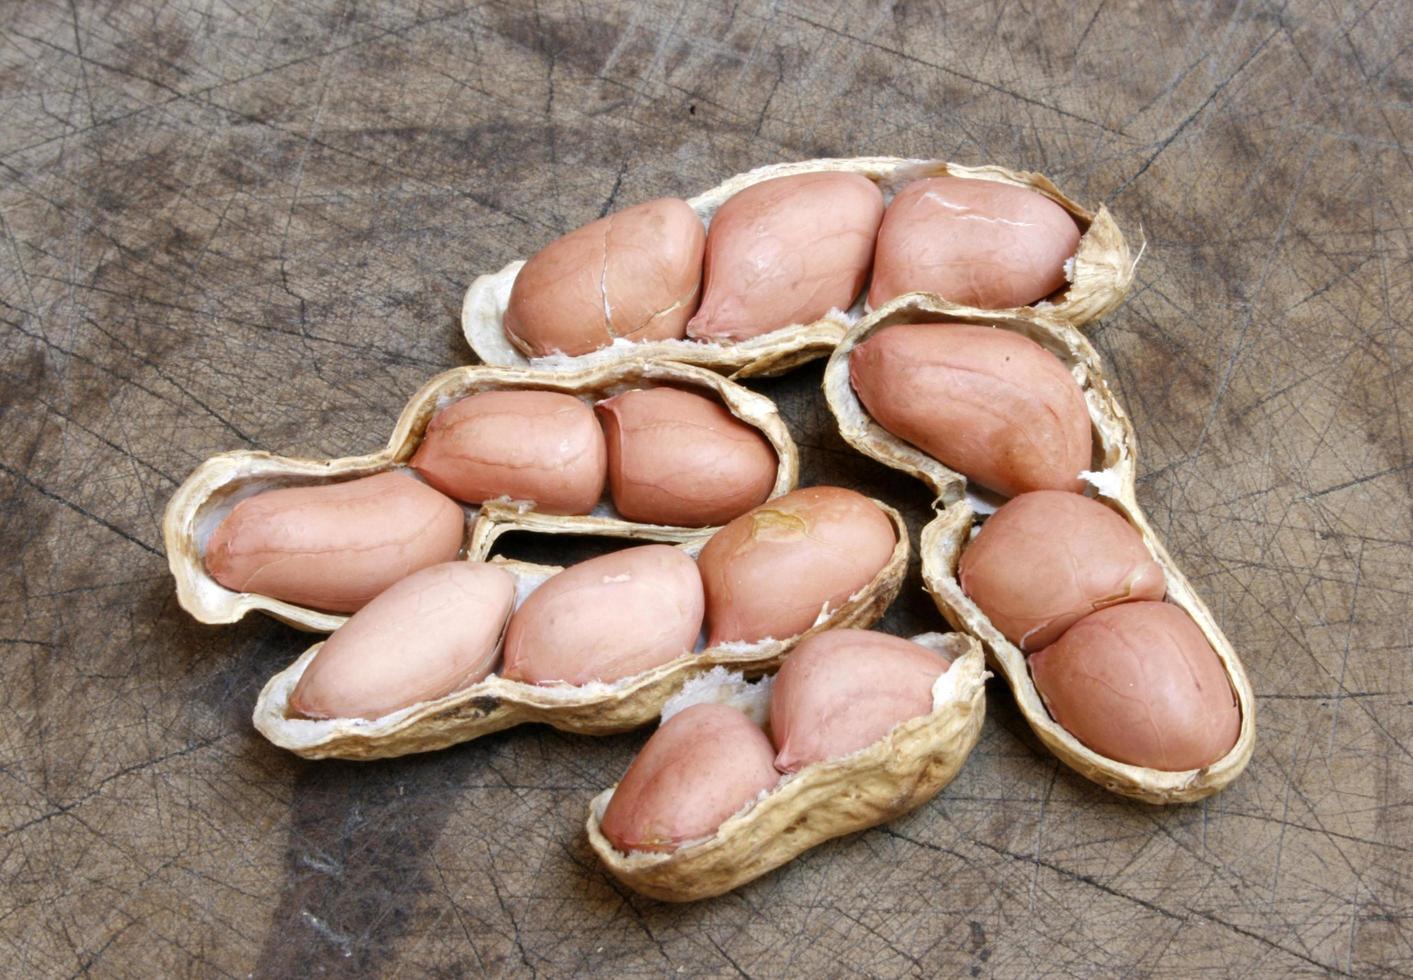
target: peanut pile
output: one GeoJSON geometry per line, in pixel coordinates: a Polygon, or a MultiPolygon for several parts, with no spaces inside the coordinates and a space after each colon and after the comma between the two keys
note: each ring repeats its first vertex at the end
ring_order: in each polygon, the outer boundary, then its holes
{"type": "Polygon", "coordinates": [[[1133,436],[1077,326],[1118,305],[1133,273],[1127,247],[1107,211],[1086,212],[1038,175],[882,157],[795,163],[744,174],[689,202],[669,197],[627,208],[573,231],[469,288],[462,314],[467,337],[486,365],[439,375],[411,400],[384,452],[311,462],[243,452],[216,457],[192,474],[170,503],[163,527],[182,605],[204,622],[230,622],[254,608],[329,636],[268,682],[255,709],[255,726],[274,742],[307,757],[375,758],[440,748],[530,720],[597,734],[664,720],[619,782],[590,805],[588,838],[613,875],[650,896],[685,901],[731,890],[825,839],[885,821],[926,802],[953,778],[976,743],[984,713],[983,654],[1003,674],[1042,741],[1071,766],[1115,791],[1160,802],[1198,798],[1234,779],[1251,753],[1251,694],[1238,658],[1149,529],[1133,498],[1133,436]],[[827,354],[825,393],[845,439],[865,453],[920,477],[937,492],[938,513],[921,538],[924,581],[957,633],[903,639],[869,631],[898,592],[910,548],[897,511],[843,487],[796,487],[798,451],[770,401],[719,375],[770,375],[827,354]],[[609,536],[630,545],[561,569],[491,555],[504,530],[609,536]]]}

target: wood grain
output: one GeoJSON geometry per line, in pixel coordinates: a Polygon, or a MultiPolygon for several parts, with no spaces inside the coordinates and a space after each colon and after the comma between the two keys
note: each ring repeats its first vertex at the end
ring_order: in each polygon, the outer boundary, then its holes
{"type": "MultiPolygon", "coordinates": [[[[40,3],[7,3],[0,55],[0,556],[0,958],[17,976],[559,974],[1171,975],[1413,974],[1413,717],[1409,598],[1413,588],[1410,200],[1413,196],[1413,6],[1389,0],[1191,3],[597,3],[40,3]],[[211,629],[180,614],[160,546],[161,510],[176,484],[205,456],[240,447],[328,457],[374,450],[422,380],[468,360],[456,319],[465,284],[607,210],[666,194],[689,195],[769,161],[867,153],[925,156],[1043,171],[1089,207],[1107,204],[1146,251],[1130,301],[1091,332],[1140,435],[1140,502],[1247,662],[1261,710],[1258,749],[1245,776],[1205,804],[1159,811],[1104,794],[1046,755],[994,682],[985,730],[968,766],[936,801],[889,827],[829,843],[739,892],[695,906],[669,907],[627,893],[596,865],[582,831],[587,801],[621,774],[643,734],[591,739],[530,727],[429,756],[362,765],[304,763],[265,744],[248,723],[258,687],[307,643],[297,632],[263,618],[211,629]]],[[[844,482],[926,518],[921,485],[856,456],[832,430],[815,367],[754,387],[777,398],[803,450],[802,482],[844,482]]],[[[914,571],[885,625],[902,635],[941,627],[914,571]]]]}

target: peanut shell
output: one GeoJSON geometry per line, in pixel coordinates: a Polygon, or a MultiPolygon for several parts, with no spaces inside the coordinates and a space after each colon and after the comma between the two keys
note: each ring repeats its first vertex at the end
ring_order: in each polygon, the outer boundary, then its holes
{"type": "Polygon", "coordinates": [[[1209,611],[1157,538],[1136,500],[1136,438],[1129,419],[1105,383],[1099,355],[1076,328],[1053,318],[1053,311],[1028,310],[966,315],[962,320],[1025,334],[1059,357],[1081,385],[1094,430],[1094,457],[1086,477],[1100,500],[1132,524],[1165,574],[1168,599],[1190,615],[1221,660],[1241,711],[1241,729],[1235,745],[1222,759],[1203,769],[1169,772],[1125,764],[1099,755],[1082,744],[1049,715],[1030,676],[1024,653],[1008,641],[963,591],[957,577],[958,564],[978,514],[995,510],[995,499],[968,491],[966,478],[887,432],[868,416],[849,383],[849,351],[874,332],[888,325],[959,319],[954,309],[926,294],[913,293],[890,302],[855,325],[831,357],[824,379],[824,392],[844,439],[864,454],[922,480],[934,493],[937,516],[921,530],[921,559],[925,586],[950,625],[982,640],[990,662],[1007,681],[1026,720],[1044,744],[1069,767],[1112,792],[1158,804],[1190,802],[1216,793],[1239,775],[1249,760],[1255,743],[1254,698],[1243,664],[1209,611]]]}
{"type": "MultiPolygon", "coordinates": [[[[885,157],[815,159],[765,166],[736,176],[687,201],[708,226],[717,209],[736,192],[769,179],[820,171],[858,173],[878,183],[886,201],[907,183],[920,178],[945,175],[995,181],[1036,191],[1060,205],[1073,217],[1083,233],[1069,273],[1069,285],[1052,304],[1046,300],[1024,310],[1042,309],[1057,321],[1078,326],[1102,316],[1120,303],[1131,281],[1135,262],[1116,223],[1103,206],[1093,213],[1071,200],[1043,175],[994,166],[966,167],[942,161],[885,157]]],[[[805,362],[827,356],[865,309],[862,294],[848,310],[834,310],[813,323],[791,325],[737,343],[672,340],[637,343],[622,341],[603,349],[575,357],[558,355],[530,360],[507,339],[502,324],[512,286],[523,260],[473,280],[465,295],[462,310],[462,330],[473,351],[487,364],[566,370],[628,358],[670,359],[705,367],[736,377],[775,376],[805,362]]],[[[996,313],[933,299],[947,315],[955,317],[996,313]]]]}
{"type": "MultiPolygon", "coordinates": [[[[599,821],[614,790],[606,790],[591,801],[585,828],[591,847],[614,877],[636,891],[664,901],[687,902],[724,894],[782,865],[824,841],[888,822],[924,804],[955,778],[978,739],[985,711],[983,651],[977,641],[967,635],[930,633],[911,639],[951,656],[953,663],[934,688],[934,711],[901,723],[880,740],[850,755],[809,765],[783,778],[752,805],[725,821],[711,837],[684,845],[669,853],[619,852],[600,832],[599,821]]],[[[664,718],[690,700],[746,701],[738,705],[764,724],[763,710],[750,704],[765,692],[707,686],[714,679],[704,678],[701,691],[687,690],[664,710],[664,718]]]]}
{"type": "MultiPolygon", "coordinates": [[[[378,719],[313,720],[289,717],[289,697],[303,672],[322,644],[316,644],[265,684],[252,715],[255,726],[270,742],[306,758],[379,759],[442,748],[527,722],[542,722],[565,731],[588,734],[606,734],[634,729],[657,718],[665,702],[690,679],[719,665],[754,675],[775,671],[798,641],[817,632],[840,627],[866,627],[876,622],[898,594],[908,564],[909,548],[906,526],[897,510],[875,501],[893,523],[899,539],[889,560],[870,583],[798,636],[747,643],[726,643],[689,654],[620,681],[577,686],[524,684],[495,675],[443,698],[414,705],[378,719]]],[[[639,527],[605,531],[574,527],[569,533],[609,533],[630,541],[659,540],[675,543],[695,558],[713,531],[639,527]]],[[[517,578],[517,608],[537,585],[562,569],[496,557],[492,559],[517,578]]],[[[523,520],[501,510],[490,520],[478,546],[488,548],[499,534],[517,530],[543,530],[546,523],[565,519],[526,514],[523,520]]],[[[468,558],[483,559],[486,552],[473,550],[468,558]]]]}
{"type": "MultiPolygon", "coordinates": [[[[434,376],[408,401],[385,448],[375,453],[329,460],[296,459],[258,451],[240,451],[216,455],[196,468],[170,499],[163,520],[164,541],[180,604],[198,621],[210,624],[234,622],[256,609],[298,628],[324,633],[337,628],[348,616],[297,605],[260,594],[234,592],[217,583],[204,566],[204,548],[214,528],[238,501],[264,490],[363,477],[405,467],[418,447],[431,417],[452,401],[481,391],[519,389],[558,391],[597,399],[637,387],[669,384],[716,397],[738,418],[760,431],[775,451],[779,462],[771,497],[792,491],[798,480],[798,451],[773,401],[707,370],[689,365],[633,359],[601,364],[575,372],[539,372],[516,368],[468,366],[434,376]]],[[[523,521],[522,529],[548,533],[606,534],[673,542],[694,540],[699,530],[643,524],[620,519],[607,497],[592,514],[580,516],[538,515],[523,502],[495,501],[465,508],[470,524],[465,551],[470,558],[483,558],[508,521],[523,521]]]]}

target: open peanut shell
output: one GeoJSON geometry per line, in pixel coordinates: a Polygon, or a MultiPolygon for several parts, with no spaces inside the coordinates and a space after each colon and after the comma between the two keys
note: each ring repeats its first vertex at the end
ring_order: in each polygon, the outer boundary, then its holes
{"type": "MultiPolygon", "coordinates": [[[[562,730],[587,734],[606,734],[633,729],[657,718],[665,702],[691,678],[719,666],[753,675],[774,672],[794,646],[813,633],[836,628],[866,628],[877,621],[898,594],[910,556],[907,529],[900,513],[885,504],[874,501],[889,517],[898,538],[887,563],[866,586],[836,608],[824,609],[811,629],[791,637],[729,643],[695,651],[645,672],[611,683],[533,685],[494,676],[445,697],[411,706],[377,719],[308,719],[290,716],[289,697],[322,643],[314,645],[289,667],[272,678],[261,691],[253,716],[255,727],[274,744],[307,758],[378,759],[443,748],[526,722],[542,722],[562,730]]],[[[516,607],[560,568],[494,557],[517,579],[516,607]]],[[[536,530],[545,517],[535,517],[525,524],[501,514],[486,541],[487,548],[497,534],[509,530],[536,530]]],[[[677,546],[696,559],[712,532],[698,530],[677,546]]],[[[621,529],[617,535],[637,544],[645,540],[672,540],[649,529],[621,529]]]]}
{"type": "MultiPolygon", "coordinates": [[[[256,609],[298,628],[330,632],[346,620],[347,615],[308,608],[256,593],[235,592],[220,585],[205,569],[204,552],[213,530],[241,499],[279,487],[332,483],[404,468],[417,449],[433,415],[456,400],[482,391],[511,389],[531,389],[564,392],[594,401],[634,388],[672,385],[716,398],[736,417],[760,431],[776,452],[778,463],[772,498],[793,490],[798,480],[798,450],[773,401],[709,371],[695,366],[633,358],[568,372],[544,372],[515,368],[472,366],[446,371],[430,380],[407,402],[383,451],[330,460],[293,459],[255,450],[220,454],[199,465],[172,496],[163,518],[164,541],[180,604],[198,621],[210,624],[234,622],[256,609]]],[[[465,506],[469,524],[466,552],[473,558],[482,558],[507,522],[522,521],[522,529],[556,533],[605,534],[672,542],[696,539],[700,530],[634,523],[618,517],[607,495],[589,516],[536,515],[529,504],[510,501],[465,506]]]]}
{"type": "MultiPolygon", "coordinates": [[[[890,821],[924,804],[954,779],[978,740],[985,710],[983,653],[977,641],[961,633],[929,633],[911,639],[949,656],[954,662],[934,687],[934,709],[930,714],[901,723],[880,740],[848,756],[810,765],[783,779],[744,810],[724,822],[712,837],[689,843],[671,853],[620,852],[601,834],[600,820],[615,789],[606,790],[591,802],[586,829],[591,846],[612,875],[634,890],[661,900],[683,902],[718,896],[771,871],[821,842],[890,821]]],[[[728,678],[705,677],[665,706],[664,718],[694,702],[715,701],[735,704],[759,723],[768,723],[768,680],[749,688],[728,678]]]]}
{"type": "MultiPolygon", "coordinates": [[[[765,166],[734,177],[687,201],[708,226],[717,209],[730,197],[749,186],[774,178],[821,171],[859,173],[878,184],[888,202],[903,185],[917,179],[944,175],[995,181],[1037,191],[1060,205],[1073,216],[1083,233],[1069,273],[1069,285],[1036,306],[1060,322],[1078,325],[1097,319],[1120,303],[1132,279],[1134,263],[1120,229],[1104,207],[1093,213],[1071,200],[1044,176],[995,166],[967,167],[941,161],[883,157],[816,159],[765,166]]],[[[808,361],[827,356],[865,310],[863,295],[847,310],[835,310],[814,323],[792,325],[740,342],[705,342],[686,339],[634,343],[623,340],[591,354],[527,359],[505,336],[502,321],[522,261],[473,280],[464,297],[461,327],[472,350],[487,364],[566,370],[633,357],[682,361],[738,377],[778,375],[808,361]]],[[[985,312],[933,298],[955,317],[985,312]]]]}
{"type": "Polygon", "coordinates": [[[1010,685],[1022,714],[1045,746],[1075,771],[1113,792],[1157,804],[1194,801],[1215,793],[1236,778],[1248,763],[1255,743],[1254,696],[1241,661],[1209,611],[1156,536],[1135,499],[1136,441],[1131,423],[1105,383],[1098,354],[1077,330],[1037,312],[961,316],[924,293],[899,297],[854,326],[832,356],[825,373],[824,391],[843,438],[864,454],[921,480],[935,493],[938,515],[921,531],[921,560],[925,586],[949,624],[982,640],[990,661],[1010,685]],[[1164,569],[1168,600],[1189,614],[1222,662],[1242,716],[1238,739],[1227,755],[1203,769],[1171,772],[1121,763],[1090,750],[1051,717],[1033,683],[1024,653],[1006,639],[962,590],[956,574],[960,557],[970,538],[978,514],[995,510],[995,499],[969,492],[965,477],[886,431],[869,417],[850,384],[849,355],[852,348],[886,325],[950,320],[984,324],[1024,334],[1060,358],[1081,385],[1093,426],[1095,455],[1087,476],[1097,499],[1126,519],[1139,533],[1156,562],[1164,569]]]}

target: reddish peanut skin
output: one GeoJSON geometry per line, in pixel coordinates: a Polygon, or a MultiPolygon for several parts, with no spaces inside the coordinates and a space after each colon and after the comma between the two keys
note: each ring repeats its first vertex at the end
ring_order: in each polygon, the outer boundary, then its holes
{"type": "Polygon", "coordinates": [[[867,411],[882,427],[975,482],[1007,496],[1044,489],[1080,492],[1084,486],[1078,475],[1090,467],[1092,450],[1091,424],[1082,390],[1059,359],[1027,337],[997,328],[959,324],[920,324],[885,327],[850,352],[850,381],[867,411]]]}
{"type": "Polygon", "coordinates": [[[874,309],[902,293],[917,291],[933,292],[954,303],[985,309],[1003,309],[1030,305],[1065,286],[1064,263],[1077,252],[1081,232],[1070,215],[1059,205],[1035,191],[986,180],[938,176],[908,184],[892,201],[882,221],[877,240],[869,304],[874,309]]]}
{"type": "Polygon", "coordinates": [[[410,464],[434,487],[457,499],[476,504],[503,496],[535,502],[536,509],[547,514],[585,515],[601,500],[606,480],[606,449],[603,435],[590,405],[571,395],[546,390],[485,391],[459,400],[434,415],[410,464]]]}
{"type": "Polygon", "coordinates": [[[456,558],[465,532],[465,518],[458,504],[409,476],[391,472],[341,483],[271,490],[239,502],[214,531],[204,553],[206,569],[219,584],[235,591],[256,593],[308,607],[336,612],[354,612],[389,586],[417,570],[456,558]]]}
{"type": "Polygon", "coordinates": [[[484,679],[494,667],[498,644],[515,599],[515,581],[506,570],[484,563],[459,561],[429,566],[401,580],[369,602],[331,635],[305,669],[289,700],[295,713],[310,718],[379,718],[399,709],[444,696],[484,679]]]}
{"type": "Polygon", "coordinates": [[[1093,611],[1123,602],[1161,600],[1167,590],[1163,569],[1152,557],[1137,530],[1118,514],[1094,499],[1059,491],[1039,491],[1015,496],[988,518],[962,555],[958,575],[964,591],[1007,639],[1027,653],[1050,645],[1076,622],[1093,611]]]}
{"type": "Polygon", "coordinates": [[[932,684],[950,667],[950,661],[941,654],[896,636],[856,629],[838,629],[813,635],[795,647],[776,677],[771,690],[771,732],[777,751],[775,767],[782,772],[793,773],[811,764],[845,756],[879,740],[900,723],[933,712],[932,684]]]}
{"type": "Polygon", "coordinates": [[[699,704],[684,709],[661,726],[646,743],[614,791],[600,822],[600,830],[618,851],[673,852],[685,842],[711,836],[721,824],[779,781],[780,775],[773,766],[774,750],[764,733],[739,710],[722,704],[699,704]]]}
{"type": "Polygon", "coordinates": [[[727,200],[715,214],[707,236],[702,305],[687,326],[687,337],[708,340],[743,340],[790,325],[815,322],[833,308],[847,309],[862,291],[872,262],[874,242],[883,214],[882,194],[873,182],[858,174],[818,172],[767,180],[744,189],[727,200]]]}
{"type": "Polygon", "coordinates": [[[1181,608],[1164,602],[1136,602],[1106,608],[1081,619],[1053,644],[1028,658],[1032,677],[1053,718],[1080,741],[1099,754],[1124,763],[1167,771],[1199,769],[1218,761],[1233,748],[1240,730],[1240,713],[1223,665],[1197,626],[1181,608]]]}
{"type": "Polygon", "coordinates": [[[538,357],[552,354],[579,355],[611,345],[615,340],[646,341],[682,338],[699,298],[706,229],[696,214],[683,200],[667,198],[650,201],[607,216],[557,239],[527,261],[515,279],[502,324],[509,340],[527,356],[538,357]]]}
{"type": "Polygon", "coordinates": [[[674,388],[664,387],[632,391],[604,400],[596,406],[607,441],[609,485],[615,507],[621,516],[632,521],[694,527],[723,524],[767,499],[773,487],[779,462],[775,451],[759,431],[736,418],[718,401],[674,388]]]}
{"type": "Polygon", "coordinates": [[[537,684],[559,681],[575,685],[598,681],[608,682],[637,674],[691,652],[700,633],[704,608],[702,584],[694,562],[684,552],[666,545],[656,544],[616,551],[569,567],[539,586],[513,615],[507,631],[501,675],[508,679],[537,684]]]}
{"type": "Polygon", "coordinates": [[[887,563],[897,542],[894,529],[888,517],[869,499],[855,492],[837,487],[810,487],[776,498],[729,522],[708,541],[697,562],[706,592],[708,644],[792,637],[812,627],[826,602],[833,610],[870,582],[887,563]]]}

